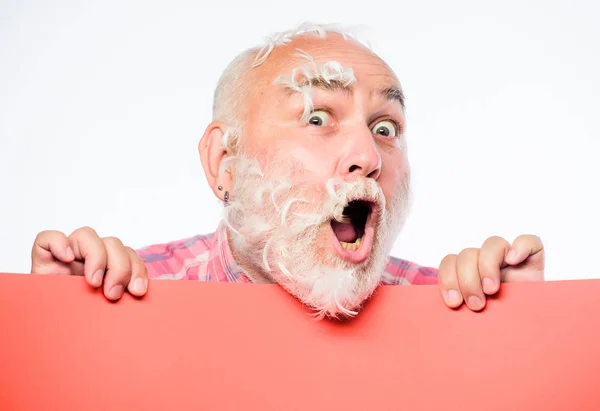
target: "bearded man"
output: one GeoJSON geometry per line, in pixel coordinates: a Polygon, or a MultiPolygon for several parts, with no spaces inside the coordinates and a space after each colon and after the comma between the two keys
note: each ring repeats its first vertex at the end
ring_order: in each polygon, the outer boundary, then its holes
{"type": "Polygon", "coordinates": [[[262,47],[251,48],[238,55],[224,71],[214,92],[213,121],[207,126],[198,148],[208,184],[223,203],[223,217],[215,233],[152,246],[135,251],[114,237],[100,238],[94,230],[85,226],[68,236],[58,231],[43,231],[37,236],[32,249],[32,273],[84,275],[91,286],[102,287],[107,299],[118,300],[126,290],[139,297],[147,292],[148,278],[232,282],[276,283],[312,309],[317,317],[352,317],[380,285],[439,284],[443,299],[450,308],[465,304],[477,312],[485,306],[487,296],[497,293],[502,282],[543,280],[544,250],[539,237],[522,234],[512,244],[499,237],[489,237],[480,249],[470,248],[443,258],[438,269],[425,267],[388,255],[405,221],[410,203],[410,172],[404,131],[406,126],[404,97],[401,86],[390,66],[353,36],[328,26],[303,25],[297,29],[276,34],[262,47]]]}

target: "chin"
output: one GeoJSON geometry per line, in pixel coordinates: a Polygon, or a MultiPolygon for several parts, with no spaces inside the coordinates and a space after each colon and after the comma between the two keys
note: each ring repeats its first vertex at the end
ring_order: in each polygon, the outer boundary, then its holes
{"type": "Polygon", "coordinates": [[[369,273],[363,273],[358,270],[339,269],[327,267],[317,267],[305,276],[289,281],[281,281],[280,285],[313,311],[316,318],[321,319],[326,317],[334,319],[347,319],[358,315],[363,305],[371,296],[379,284],[381,274],[369,273]]]}
{"type": "Polygon", "coordinates": [[[328,224],[317,237],[310,247],[298,247],[298,259],[292,258],[289,262],[294,268],[294,274],[290,276],[289,271],[285,267],[272,273],[274,280],[288,292],[313,311],[315,318],[347,319],[358,315],[363,305],[372,295],[379,284],[387,259],[380,251],[376,239],[371,244],[371,249],[368,258],[359,262],[350,261],[346,258],[340,257],[339,252],[331,243],[331,229],[328,224]],[[325,238],[330,241],[325,242],[320,238],[325,238]]]}

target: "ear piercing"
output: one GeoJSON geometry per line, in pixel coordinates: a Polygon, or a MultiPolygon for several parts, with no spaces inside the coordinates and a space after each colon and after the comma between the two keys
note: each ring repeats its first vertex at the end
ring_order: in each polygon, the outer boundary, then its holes
{"type": "MultiPolygon", "coordinates": [[[[227,202],[228,202],[229,198],[229,191],[225,191],[224,197],[224,201],[227,202]]],[[[223,189],[223,187],[219,185],[218,187],[217,187],[219,191],[222,191],[223,189]]]]}
{"type": "MultiPolygon", "coordinates": [[[[224,201],[227,202],[228,202],[229,198],[229,191],[225,191],[224,197],[224,201]]],[[[217,187],[219,191],[222,191],[223,189],[223,187],[219,185],[218,187],[217,187]]]]}

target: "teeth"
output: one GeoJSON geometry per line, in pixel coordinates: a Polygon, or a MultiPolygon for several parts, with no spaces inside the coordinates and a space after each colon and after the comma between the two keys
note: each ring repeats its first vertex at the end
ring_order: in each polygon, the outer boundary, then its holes
{"type": "Polygon", "coordinates": [[[359,248],[360,244],[361,238],[357,238],[354,243],[349,243],[341,241],[340,242],[340,243],[344,249],[356,251],[359,248]]]}

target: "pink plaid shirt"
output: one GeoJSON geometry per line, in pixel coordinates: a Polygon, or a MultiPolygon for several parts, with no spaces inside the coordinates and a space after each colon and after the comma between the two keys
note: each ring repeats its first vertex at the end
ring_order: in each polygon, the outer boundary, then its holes
{"type": "MultiPolygon", "coordinates": [[[[228,245],[227,234],[224,224],[220,224],[216,232],[206,235],[199,235],[177,241],[149,246],[136,251],[143,259],[150,279],[165,279],[226,282],[250,282],[250,280],[241,268],[235,262],[228,245]]],[[[390,256],[381,280],[381,285],[413,285],[436,284],[438,271],[436,269],[420,266],[411,262],[390,256]]]]}

